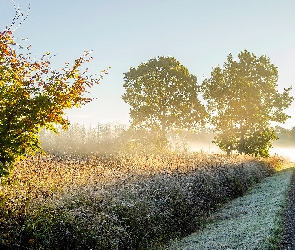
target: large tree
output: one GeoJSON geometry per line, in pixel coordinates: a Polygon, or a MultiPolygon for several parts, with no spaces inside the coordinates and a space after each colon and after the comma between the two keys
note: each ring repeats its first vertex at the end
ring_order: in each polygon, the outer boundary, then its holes
{"type": "Polygon", "coordinates": [[[142,63],[136,68],[131,67],[129,71],[124,74],[124,87],[126,91],[122,97],[125,102],[130,105],[130,113],[131,123],[133,127],[149,130],[158,131],[159,137],[165,141],[166,133],[169,131],[185,129],[189,129],[203,122],[206,115],[205,109],[198,99],[199,88],[196,76],[190,74],[187,68],[182,65],[173,57],[161,57],[150,59],[147,63],[142,63]]]}
{"type": "Polygon", "coordinates": [[[211,76],[203,81],[203,96],[208,105],[208,109],[211,114],[211,121],[215,128],[216,134],[215,143],[223,150],[230,154],[231,150],[236,150],[240,153],[268,156],[272,141],[276,140],[276,136],[274,130],[271,126],[271,122],[276,122],[283,123],[290,117],[283,111],[291,105],[293,98],[290,94],[291,87],[287,88],[281,93],[278,90],[278,71],[274,64],[271,63],[269,58],[263,55],[258,57],[246,50],[238,53],[238,60],[235,60],[231,54],[228,55],[227,60],[222,67],[216,66],[211,73],[211,76]]]}
{"type": "MultiPolygon", "coordinates": [[[[0,32],[0,176],[8,173],[9,169],[19,157],[34,152],[40,148],[39,138],[38,135],[40,128],[45,127],[49,129],[54,130],[53,124],[59,124],[66,128],[69,122],[64,116],[65,109],[71,108],[75,106],[79,107],[92,100],[84,96],[88,88],[99,82],[104,74],[97,76],[87,75],[86,70],[81,70],[82,66],[91,59],[87,51],[80,57],[76,59],[72,66],[68,62],[61,71],[53,70],[50,65],[50,52],[45,53],[39,60],[34,60],[30,57],[29,48],[16,43],[14,38],[12,29],[18,21],[18,19],[24,16],[20,11],[20,9],[16,9],[16,15],[11,26],[0,32]]],[[[20,23],[24,20],[19,20],[20,23]]]]}

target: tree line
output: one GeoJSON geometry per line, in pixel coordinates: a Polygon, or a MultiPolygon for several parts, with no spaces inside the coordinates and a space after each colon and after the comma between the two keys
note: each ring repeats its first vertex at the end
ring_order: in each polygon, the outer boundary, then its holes
{"type": "MultiPolygon", "coordinates": [[[[178,133],[182,131],[196,131],[206,126],[211,126],[215,134],[214,142],[229,155],[234,151],[259,156],[268,156],[272,142],[278,138],[271,122],[283,123],[290,117],[284,112],[291,104],[294,98],[290,95],[291,87],[285,89],[281,94],[278,90],[278,70],[266,55],[257,56],[245,50],[239,53],[236,60],[230,53],[223,65],[213,68],[210,76],[201,82],[197,82],[197,77],[189,72],[187,68],[174,58],[161,56],[153,58],[135,67],[130,67],[129,71],[123,74],[125,92],[121,97],[130,107],[130,129],[136,132],[139,139],[149,138],[148,141],[153,141],[153,147],[160,150],[167,147],[167,133],[178,133]]],[[[92,59],[87,51],[72,63],[66,63],[61,70],[53,70],[50,65],[52,57],[48,51],[39,59],[30,58],[29,47],[20,46],[13,34],[15,25],[23,22],[26,18],[18,7],[16,13],[11,26],[6,27],[0,34],[0,176],[8,173],[14,162],[25,155],[41,150],[39,136],[40,129],[44,128],[57,132],[55,125],[60,125],[64,130],[68,128],[69,122],[64,115],[65,110],[74,107],[80,107],[90,102],[91,98],[85,95],[94,84],[98,84],[107,72],[105,69],[100,76],[89,75],[83,65],[92,59]]],[[[134,138],[132,146],[136,147],[144,142],[134,138]]]]}
{"type": "Polygon", "coordinates": [[[294,147],[295,145],[295,126],[292,126],[294,127],[287,129],[289,128],[284,128],[280,126],[275,126],[275,131],[278,138],[278,140],[274,142],[274,146],[279,147],[294,147]]]}

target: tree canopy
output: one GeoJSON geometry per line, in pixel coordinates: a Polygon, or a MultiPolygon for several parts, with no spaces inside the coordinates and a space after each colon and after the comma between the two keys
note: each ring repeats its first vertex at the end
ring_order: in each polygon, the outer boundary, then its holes
{"type": "Polygon", "coordinates": [[[281,93],[278,90],[278,71],[274,64],[271,63],[269,58],[263,55],[259,57],[245,50],[238,54],[238,60],[235,60],[231,54],[228,55],[227,60],[222,67],[218,66],[213,69],[210,77],[203,81],[203,98],[207,101],[208,109],[211,115],[211,122],[216,131],[215,143],[223,150],[229,154],[232,150],[236,150],[240,153],[244,153],[264,156],[268,156],[269,149],[272,145],[272,141],[276,139],[274,129],[269,125],[273,122],[283,123],[290,117],[283,111],[291,105],[293,98],[290,94],[291,87],[287,88],[281,93]]]}
{"type": "MultiPolygon", "coordinates": [[[[17,158],[26,154],[34,152],[40,148],[38,134],[40,128],[45,127],[49,129],[54,130],[53,124],[60,124],[66,129],[69,123],[65,117],[64,119],[65,110],[75,106],[79,107],[91,101],[91,98],[85,97],[87,89],[98,83],[106,72],[105,71],[99,76],[88,75],[86,70],[81,69],[83,65],[91,59],[89,52],[86,51],[83,55],[76,59],[73,64],[66,63],[60,72],[51,68],[50,63],[51,56],[49,52],[45,53],[40,59],[34,60],[30,57],[29,48],[26,48],[16,43],[11,26],[0,33],[0,176],[7,173],[12,164],[17,158]]],[[[13,23],[21,16],[18,9],[15,17],[13,23]]]]}
{"type": "Polygon", "coordinates": [[[163,139],[168,131],[184,129],[189,129],[203,122],[206,116],[206,112],[204,107],[198,99],[199,88],[196,76],[189,73],[188,69],[183,66],[174,57],[165,57],[161,56],[156,58],[150,59],[147,63],[142,63],[136,68],[131,67],[127,73],[124,73],[124,87],[126,91],[122,97],[125,102],[130,105],[130,113],[131,123],[133,127],[142,129],[158,131],[163,139]]]}

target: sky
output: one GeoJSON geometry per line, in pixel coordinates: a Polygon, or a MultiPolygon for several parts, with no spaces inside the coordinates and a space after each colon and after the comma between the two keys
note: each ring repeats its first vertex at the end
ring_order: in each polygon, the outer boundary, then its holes
{"type": "MultiPolygon", "coordinates": [[[[136,67],[141,63],[158,56],[173,56],[188,69],[190,73],[196,75],[200,84],[204,78],[209,77],[213,67],[223,64],[230,52],[236,59],[239,52],[246,49],[257,56],[264,55],[268,56],[273,64],[278,67],[279,75],[279,90],[293,85],[295,68],[295,0],[289,0],[157,0],[140,1],[136,0],[82,0],[15,0],[25,14],[30,3],[30,12],[28,18],[14,33],[16,38],[29,38],[25,43],[32,46],[30,52],[39,58],[48,51],[56,55],[53,59],[51,66],[56,69],[61,69],[65,62],[72,62],[82,54],[84,50],[93,50],[94,60],[88,65],[90,72],[99,74],[101,70],[111,66],[109,73],[99,84],[90,90],[92,96],[95,100],[79,109],[73,109],[66,112],[71,123],[78,123],[93,127],[99,123],[129,123],[129,106],[120,98],[124,92],[123,83],[123,73],[127,73],[130,67],[136,67]]],[[[12,0],[0,0],[0,31],[12,22],[15,12],[12,0]]],[[[285,127],[295,127],[295,103],[285,112],[293,117],[286,122],[285,127]]],[[[295,87],[291,93],[295,97],[295,87]]]]}

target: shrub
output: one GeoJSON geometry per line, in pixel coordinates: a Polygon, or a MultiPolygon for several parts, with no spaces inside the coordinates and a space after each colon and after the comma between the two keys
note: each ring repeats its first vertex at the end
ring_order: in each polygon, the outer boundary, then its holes
{"type": "Polygon", "coordinates": [[[31,158],[18,164],[11,178],[11,184],[3,186],[2,195],[7,200],[1,204],[1,211],[10,221],[0,221],[0,234],[2,245],[8,248],[17,249],[21,246],[28,249],[153,249],[173,238],[187,235],[203,226],[209,214],[227,201],[241,195],[253,184],[272,174],[274,170],[274,165],[279,161],[267,162],[249,157],[228,157],[201,154],[179,155],[164,155],[134,156],[130,155],[101,155],[89,157],[66,157],[42,156],[31,158]]]}

